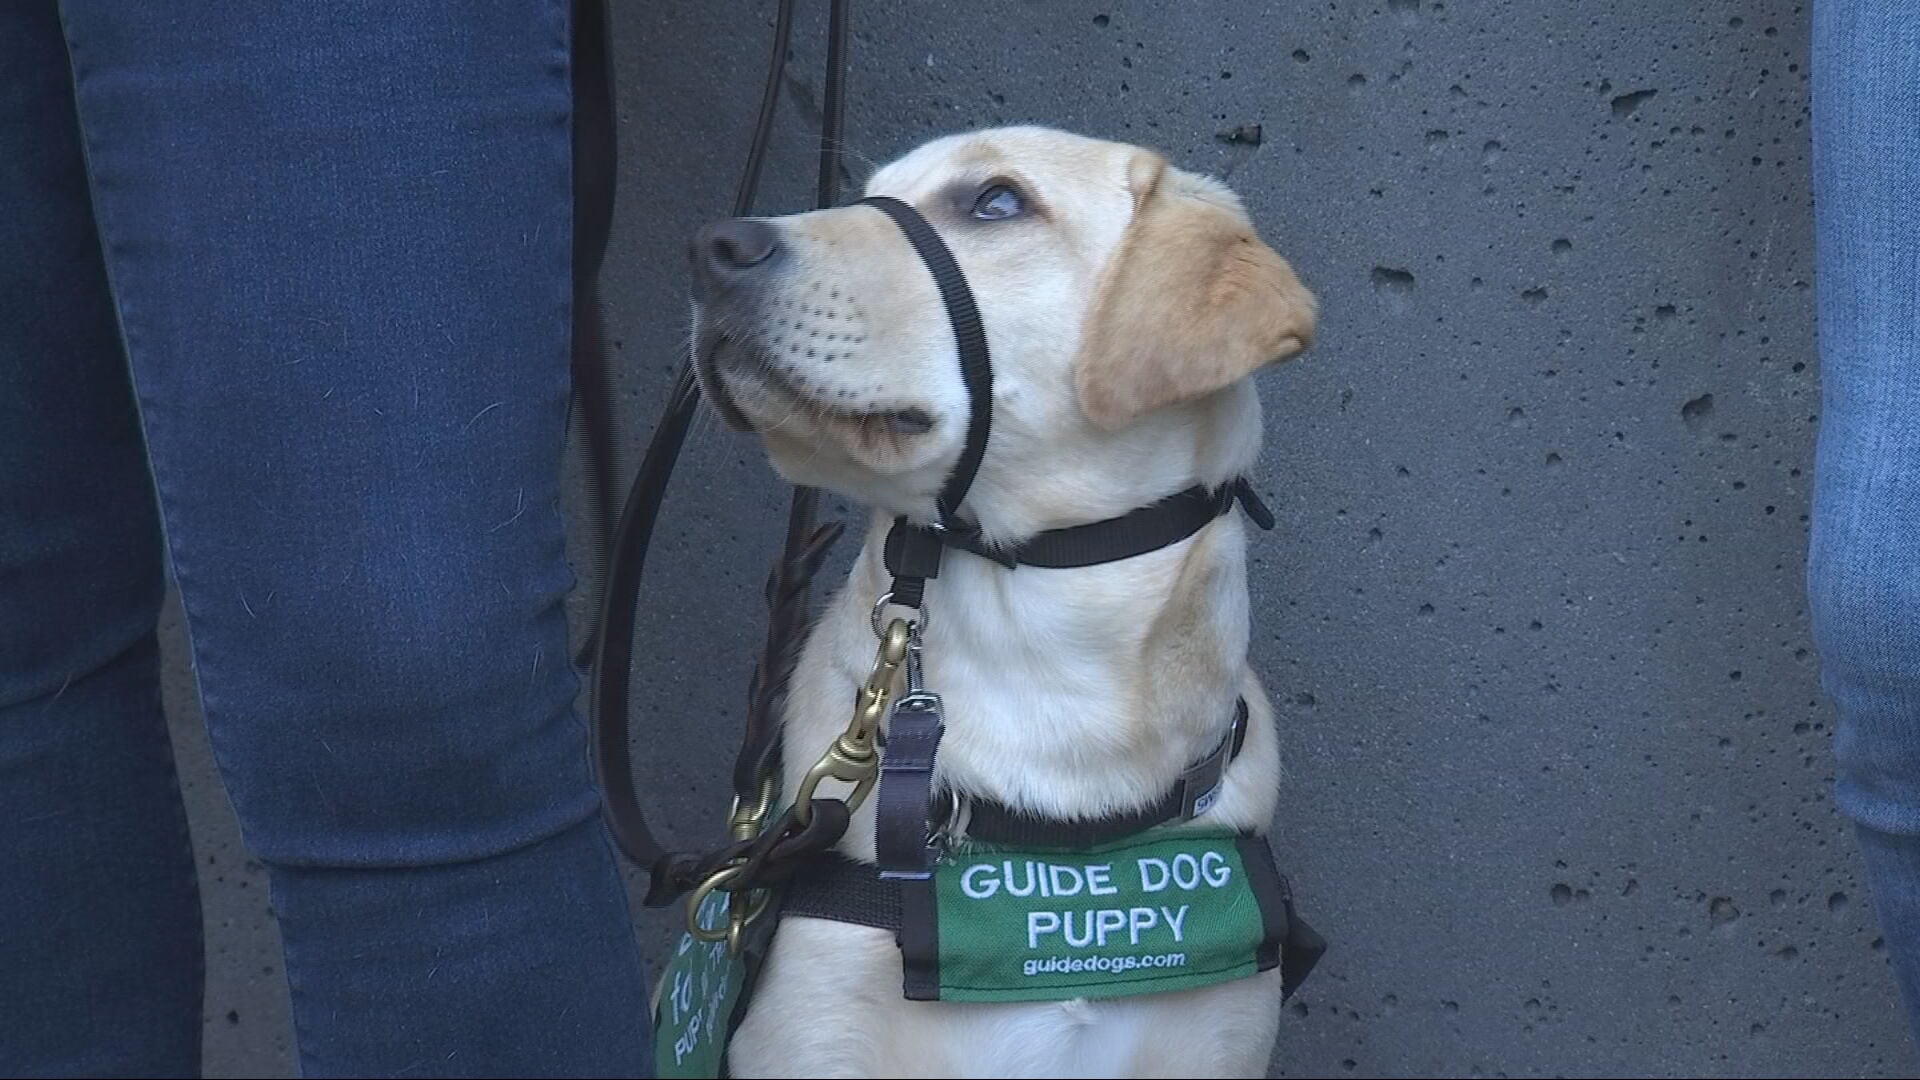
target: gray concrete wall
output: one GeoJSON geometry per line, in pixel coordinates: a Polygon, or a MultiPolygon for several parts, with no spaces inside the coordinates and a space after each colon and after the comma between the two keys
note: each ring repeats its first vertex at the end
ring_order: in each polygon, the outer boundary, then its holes
{"type": "MultiPolygon", "coordinates": [[[[1334,949],[1283,1023],[1275,1075],[1914,1075],[1916,1070],[1847,828],[1831,808],[1830,711],[1818,691],[1800,581],[1818,392],[1812,327],[1805,10],[1792,2],[1319,0],[1314,3],[856,2],[851,151],[883,161],[933,133],[1026,120],[1154,145],[1185,166],[1225,175],[1324,302],[1322,341],[1300,362],[1263,378],[1270,432],[1260,482],[1282,525],[1254,542],[1255,657],[1279,704],[1289,774],[1276,841],[1308,912],[1334,949]],[[1260,123],[1262,145],[1226,145],[1217,130],[1260,123]]],[[[685,236],[727,206],[757,93],[772,0],[655,0],[618,6],[624,184],[609,282],[631,444],[643,443],[683,341],[685,236]]],[[[736,731],[783,494],[752,443],[703,422],[691,443],[653,566],[641,681],[653,731],[643,770],[675,835],[716,837],[725,807],[721,747],[736,731]]],[[[210,1069],[225,1076],[285,1071],[284,1007],[260,874],[239,849],[202,757],[190,753],[190,791],[210,882],[210,1069]]],[[[820,32],[804,25],[764,207],[779,212],[806,205],[820,32]]],[[[642,935],[656,952],[668,922],[649,914],[642,935]]],[[[183,740],[195,733],[176,681],[183,740]]]]}

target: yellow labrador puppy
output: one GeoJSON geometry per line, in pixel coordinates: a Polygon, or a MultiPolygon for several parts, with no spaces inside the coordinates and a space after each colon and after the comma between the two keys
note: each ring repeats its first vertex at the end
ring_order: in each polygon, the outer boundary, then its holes
{"type": "MultiPolygon", "coordinates": [[[[963,508],[988,544],[1013,544],[1043,531],[1113,518],[1198,484],[1217,488],[1254,469],[1261,442],[1261,408],[1248,375],[1307,346],[1315,331],[1315,302],[1285,262],[1258,238],[1239,200],[1219,182],[1171,167],[1154,152],[1038,128],[1007,128],[937,139],[876,172],[868,190],[915,206],[955,255],[977,300],[993,363],[991,438],[963,508]]],[[[1135,557],[1076,569],[1009,569],[977,555],[949,553],[927,592],[926,683],[944,697],[947,730],[937,761],[943,786],[1049,819],[1096,818],[1153,802],[1214,746],[1240,697],[1251,706],[1245,744],[1201,822],[1263,832],[1274,813],[1279,770],[1271,708],[1249,666],[1244,523],[1225,513],[1188,539],[1135,557]]],[[[835,490],[874,508],[873,524],[850,577],[809,637],[785,707],[784,784],[788,793],[841,730],[876,650],[869,609],[888,586],[881,543],[896,514],[924,523],[965,442],[970,412],[947,312],[928,269],[887,214],[862,205],[709,228],[695,244],[697,366],[707,396],[732,425],[757,432],[786,480],[835,490]]],[[[1088,1001],[969,1004],[904,1000],[901,957],[890,932],[847,923],[795,917],[782,921],[750,1011],[731,1044],[731,1066],[742,1076],[1261,1076],[1276,1036],[1281,988],[1278,970],[1201,989],[1088,1001]]],[[[874,800],[866,802],[840,844],[847,857],[874,860],[874,800]]]]}

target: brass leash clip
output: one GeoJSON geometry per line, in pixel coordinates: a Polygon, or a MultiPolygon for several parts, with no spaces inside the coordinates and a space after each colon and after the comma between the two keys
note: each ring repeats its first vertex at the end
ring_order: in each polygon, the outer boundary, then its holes
{"type": "MultiPolygon", "coordinates": [[[[894,696],[894,683],[918,634],[918,625],[896,618],[885,628],[872,670],[858,694],[853,717],[846,728],[807,773],[795,795],[791,809],[794,822],[803,828],[811,819],[811,803],[821,782],[830,778],[853,786],[843,800],[851,812],[865,802],[878,781],[880,758],[875,746],[881,723],[894,696]]],[[[698,940],[713,943],[725,941],[730,951],[737,954],[746,926],[766,909],[769,897],[764,890],[749,890],[750,901],[740,904],[740,892],[729,896],[727,926],[713,929],[700,924],[700,911],[708,896],[732,883],[747,868],[745,859],[735,859],[711,873],[687,896],[687,931],[698,940]]],[[[774,801],[776,777],[766,776],[757,800],[745,804],[736,796],[728,820],[734,841],[753,841],[764,829],[774,801]]]]}
{"type": "MultiPolygon", "coordinates": [[[[745,860],[734,860],[712,873],[693,890],[687,899],[686,918],[688,932],[696,939],[712,943],[726,941],[730,954],[737,954],[746,925],[766,910],[769,898],[765,890],[754,890],[748,903],[740,903],[739,893],[728,897],[728,925],[724,928],[707,928],[700,923],[700,911],[708,895],[730,882],[744,870],[745,860]]],[[[730,834],[735,841],[751,841],[759,836],[770,813],[778,779],[770,773],[763,779],[758,796],[752,803],[744,803],[736,794],[729,818],[730,834]]]]}
{"type": "Polygon", "coordinates": [[[906,658],[915,630],[906,619],[894,619],[886,628],[871,672],[857,696],[854,713],[846,729],[809,770],[795,795],[793,810],[797,822],[804,826],[810,820],[812,800],[821,781],[831,779],[853,785],[853,790],[843,799],[850,811],[858,808],[872,792],[878,776],[880,758],[874,747],[881,722],[892,698],[895,679],[906,658]]]}

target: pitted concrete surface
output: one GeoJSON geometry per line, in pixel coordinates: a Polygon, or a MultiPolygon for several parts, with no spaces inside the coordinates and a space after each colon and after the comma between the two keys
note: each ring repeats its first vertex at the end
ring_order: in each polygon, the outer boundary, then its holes
{"type": "MultiPolygon", "coordinates": [[[[1333,950],[1284,1021],[1273,1075],[1915,1075],[1920,1060],[1909,1043],[1849,833],[1830,801],[1830,724],[1806,628],[1802,573],[1817,395],[1807,148],[1806,11],[1790,2],[1606,2],[1040,3],[1006,0],[947,5],[856,2],[849,148],[856,175],[938,132],[1029,121],[1156,146],[1181,165],[1225,176],[1324,303],[1321,342],[1299,361],[1262,378],[1270,429],[1259,483],[1282,525],[1254,541],[1255,659],[1279,705],[1288,773],[1276,843],[1307,913],[1333,950]]],[[[608,281],[628,447],[644,446],[685,337],[684,239],[727,208],[759,89],[772,0],[617,4],[623,187],[608,281]]],[[[778,541],[784,494],[753,444],[703,418],[688,448],[651,564],[641,638],[642,774],[674,836],[717,838],[725,810],[723,774],[760,628],[760,582],[778,541]]],[[[170,683],[208,885],[210,1074],[288,1074],[284,995],[261,875],[234,838],[177,663],[170,683]]],[[[807,4],[761,208],[781,213],[808,205],[823,4],[807,4]]],[[[670,920],[648,912],[640,932],[657,957],[670,920]]]]}

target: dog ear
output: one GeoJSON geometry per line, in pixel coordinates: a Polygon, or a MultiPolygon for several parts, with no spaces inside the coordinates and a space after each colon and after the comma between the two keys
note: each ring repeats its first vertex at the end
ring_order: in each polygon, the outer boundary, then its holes
{"type": "Polygon", "coordinates": [[[1314,339],[1316,302],[1285,261],[1260,240],[1234,196],[1218,183],[1172,170],[1160,156],[1141,150],[1129,165],[1128,183],[1134,196],[1134,217],[1105,273],[1084,327],[1074,374],[1081,409],[1096,425],[1109,430],[1124,426],[1148,411],[1218,391],[1266,365],[1298,354],[1314,339]]]}

